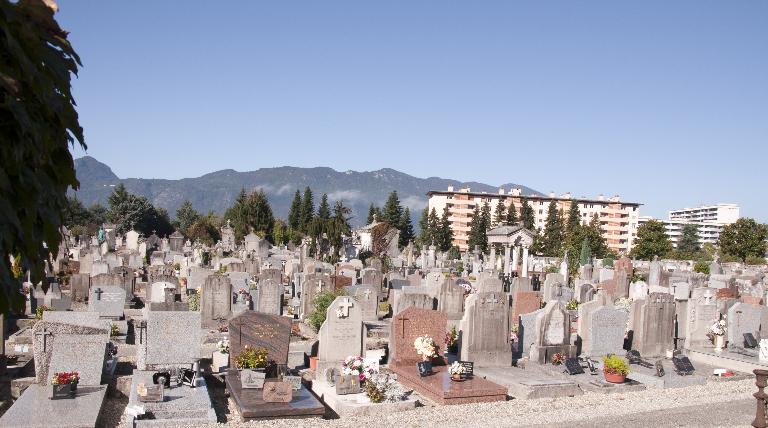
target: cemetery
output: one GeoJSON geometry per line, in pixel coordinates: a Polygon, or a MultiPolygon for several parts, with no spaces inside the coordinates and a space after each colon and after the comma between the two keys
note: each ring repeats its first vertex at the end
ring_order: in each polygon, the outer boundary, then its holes
{"type": "Polygon", "coordinates": [[[712,387],[751,380],[755,369],[768,369],[768,308],[762,302],[768,282],[765,267],[711,264],[711,276],[690,271],[690,266],[657,260],[645,262],[624,257],[607,267],[604,260],[590,259],[571,278],[564,260],[546,260],[526,253],[533,235],[520,225],[491,229],[490,251],[483,255],[478,249],[454,259],[432,247],[399,249],[389,246],[361,261],[372,224],[354,232],[335,265],[311,256],[307,239],[298,246],[271,246],[252,233],[238,242],[228,223],[221,228],[222,239],[213,247],[187,241],[177,232],[169,238],[143,237],[130,229],[123,237],[113,236],[114,226],[105,225],[103,238],[70,237],[70,251],[51,262],[47,291],[39,284],[25,283],[26,313],[4,319],[3,368],[11,400],[6,400],[0,426],[191,426],[279,419],[322,420],[390,417],[394,414],[418,415],[423,407],[470,406],[555,399],[625,396],[653,391],[681,392],[692,387],[712,387]],[[62,281],[59,269],[65,259],[78,269],[62,281]],[[134,257],[142,246],[149,258],[134,257]],[[462,260],[472,269],[456,270],[462,260]],[[548,264],[552,271],[530,270],[548,264]]]}

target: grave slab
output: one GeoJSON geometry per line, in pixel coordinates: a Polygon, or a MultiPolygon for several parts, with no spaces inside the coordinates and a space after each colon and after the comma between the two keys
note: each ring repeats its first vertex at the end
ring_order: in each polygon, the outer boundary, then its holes
{"type": "Polygon", "coordinates": [[[578,396],[583,395],[583,392],[577,383],[568,380],[553,378],[530,372],[516,367],[510,368],[474,368],[475,376],[479,376],[498,384],[508,388],[508,394],[516,399],[533,399],[567,397],[578,396]]]}
{"type": "Polygon", "coordinates": [[[107,390],[107,385],[93,386],[79,386],[75,397],[71,399],[50,400],[48,396],[50,392],[50,385],[31,384],[14,404],[0,419],[0,428],[44,428],[51,427],[74,428],[87,428],[99,426],[99,418],[107,390]]]}
{"type": "Polygon", "coordinates": [[[394,412],[399,412],[415,409],[419,401],[411,395],[406,400],[395,402],[372,403],[367,397],[365,393],[342,395],[336,394],[335,386],[323,381],[312,381],[312,391],[329,407],[338,415],[342,417],[349,416],[372,416],[385,415],[394,412]]]}
{"type": "MultiPolygon", "coordinates": [[[[263,389],[243,389],[241,385],[237,370],[229,369],[226,375],[226,387],[231,399],[239,410],[241,420],[244,421],[283,418],[320,418],[324,416],[326,410],[322,403],[303,385],[300,390],[294,390],[292,400],[287,403],[281,403],[265,402],[262,397],[263,389]]],[[[266,382],[275,381],[268,378],[266,382]]]]}
{"type": "Polygon", "coordinates": [[[455,382],[451,380],[446,366],[437,366],[433,367],[434,374],[420,378],[416,365],[390,367],[398,376],[398,381],[404,385],[413,389],[421,395],[431,400],[437,404],[445,405],[503,401],[507,400],[507,388],[477,376],[462,382],[455,382]]]}
{"type": "Polygon", "coordinates": [[[156,372],[150,371],[134,370],[133,374],[128,406],[138,406],[144,409],[145,415],[151,414],[154,419],[144,419],[135,421],[136,428],[144,426],[155,426],[160,425],[164,422],[176,426],[191,426],[216,422],[216,415],[211,403],[207,386],[204,379],[199,377],[197,387],[193,388],[186,385],[164,389],[164,402],[139,402],[137,392],[138,384],[153,385],[152,375],[156,372]]]}

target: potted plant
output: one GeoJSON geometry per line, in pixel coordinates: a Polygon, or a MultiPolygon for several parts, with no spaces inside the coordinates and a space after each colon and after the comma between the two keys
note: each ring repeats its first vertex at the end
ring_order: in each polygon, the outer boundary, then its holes
{"type": "Polygon", "coordinates": [[[466,367],[457,361],[452,363],[449,367],[448,371],[451,377],[451,381],[463,381],[466,373],[466,367]]]}
{"type": "Polygon", "coordinates": [[[79,382],[79,372],[56,372],[52,377],[51,383],[52,385],[52,399],[65,398],[74,396],[79,382]]]}
{"type": "Polygon", "coordinates": [[[445,357],[448,364],[451,364],[457,360],[458,348],[458,341],[457,343],[458,335],[455,326],[452,326],[450,331],[446,332],[444,343],[445,341],[445,357]]]}
{"type": "Polygon", "coordinates": [[[609,355],[603,358],[604,369],[603,369],[606,382],[615,383],[624,383],[629,372],[629,364],[622,358],[616,355],[609,355]]]}
{"type": "Polygon", "coordinates": [[[715,352],[720,352],[725,346],[725,335],[727,331],[726,318],[724,315],[720,320],[714,323],[709,329],[708,335],[715,347],[715,352]]]}
{"type": "Polygon", "coordinates": [[[362,357],[356,356],[349,356],[342,362],[341,371],[341,375],[354,375],[358,377],[361,384],[362,384],[372,375],[379,372],[379,369],[377,364],[366,363],[362,357]]]}
{"type": "Polygon", "coordinates": [[[259,348],[257,349],[246,345],[241,352],[235,359],[235,365],[238,370],[249,369],[259,371],[265,371],[269,364],[268,357],[268,348],[259,348]]]}

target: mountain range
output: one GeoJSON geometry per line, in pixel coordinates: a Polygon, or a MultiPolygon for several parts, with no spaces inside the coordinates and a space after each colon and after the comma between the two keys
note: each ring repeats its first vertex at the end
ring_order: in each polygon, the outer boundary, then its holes
{"type": "Polygon", "coordinates": [[[303,191],[307,185],[312,189],[316,207],[322,194],[327,192],[331,205],[337,200],[341,200],[353,210],[352,225],[359,226],[365,222],[370,204],[383,205],[391,191],[396,190],[403,206],[409,207],[414,225],[418,222],[420,212],[427,204],[427,192],[431,190],[446,190],[449,185],[457,189],[468,185],[473,191],[496,193],[499,187],[510,188],[519,187],[525,195],[542,195],[538,191],[522,185],[511,183],[495,186],[474,182],[465,182],[435,177],[419,178],[388,168],[367,172],[347,171],[342,172],[326,167],[303,168],[286,166],[273,168],[262,168],[254,171],[240,172],[230,169],[213,172],[199,177],[174,180],[163,179],[119,178],[109,166],[89,156],[75,159],[75,167],[80,186],[78,192],[71,191],[86,207],[99,202],[106,206],[108,197],[116,184],[123,183],[129,192],[147,197],[155,206],[165,208],[172,218],[183,201],[189,199],[197,211],[204,213],[211,211],[221,214],[230,206],[243,187],[248,191],[260,189],[266,193],[276,217],[286,218],[296,189],[303,191]]]}

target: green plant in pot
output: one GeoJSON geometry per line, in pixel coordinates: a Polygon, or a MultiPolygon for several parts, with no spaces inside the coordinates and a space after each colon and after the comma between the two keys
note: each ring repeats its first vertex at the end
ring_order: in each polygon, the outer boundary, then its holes
{"type": "Polygon", "coordinates": [[[235,366],[239,369],[265,370],[269,365],[268,354],[269,352],[267,348],[259,348],[257,349],[246,345],[241,352],[235,359],[235,366]]]}
{"type": "Polygon", "coordinates": [[[609,355],[604,357],[603,362],[604,366],[603,370],[606,381],[612,383],[624,383],[630,371],[628,362],[622,358],[616,355],[609,355]]]}

